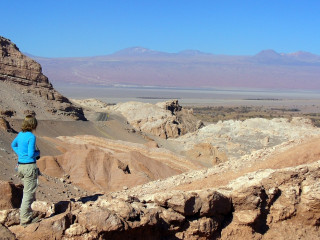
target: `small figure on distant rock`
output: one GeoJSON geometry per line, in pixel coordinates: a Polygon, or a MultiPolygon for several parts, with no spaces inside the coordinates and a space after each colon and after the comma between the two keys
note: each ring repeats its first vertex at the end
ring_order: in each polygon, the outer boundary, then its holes
{"type": "Polygon", "coordinates": [[[11,145],[14,151],[18,156],[18,174],[21,178],[23,182],[24,187],[23,192],[23,197],[20,209],[20,225],[24,226],[37,220],[36,218],[32,218],[32,214],[31,205],[35,199],[35,194],[37,186],[38,173],[38,169],[36,164],[36,160],[40,158],[40,152],[36,145],[36,136],[33,134],[37,127],[37,122],[36,118],[32,115],[27,115],[24,120],[22,124],[22,130],[17,136],[14,140],[11,145]]]}

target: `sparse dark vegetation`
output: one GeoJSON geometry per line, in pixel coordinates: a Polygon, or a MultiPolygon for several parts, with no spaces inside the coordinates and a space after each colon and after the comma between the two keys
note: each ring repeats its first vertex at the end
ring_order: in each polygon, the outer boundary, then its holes
{"type": "Polygon", "coordinates": [[[300,109],[296,108],[276,108],[258,107],[248,106],[230,107],[217,106],[213,107],[193,107],[193,111],[196,117],[200,118],[204,122],[208,122],[215,123],[219,121],[224,121],[233,119],[234,120],[241,120],[241,121],[252,118],[264,118],[268,119],[279,118],[286,118],[290,120],[294,117],[302,117],[309,118],[313,123],[316,127],[320,127],[320,113],[301,113],[300,109]]]}
{"type": "Polygon", "coordinates": [[[311,113],[307,114],[303,114],[306,115],[304,116],[310,119],[316,127],[320,127],[320,113],[311,113]]]}

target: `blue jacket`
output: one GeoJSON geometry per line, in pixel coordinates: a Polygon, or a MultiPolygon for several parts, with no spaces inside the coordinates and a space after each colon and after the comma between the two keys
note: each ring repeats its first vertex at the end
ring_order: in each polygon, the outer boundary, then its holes
{"type": "Polygon", "coordinates": [[[31,132],[19,132],[19,133],[12,143],[11,146],[14,151],[18,156],[18,162],[21,163],[32,163],[36,162],[36,157],[40,156],[40,151],[36,149],[36,139],[35,135],[31,132]]]}

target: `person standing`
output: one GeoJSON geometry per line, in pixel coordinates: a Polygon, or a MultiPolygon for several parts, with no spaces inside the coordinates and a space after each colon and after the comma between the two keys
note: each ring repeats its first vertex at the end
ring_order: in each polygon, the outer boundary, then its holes
{"type": "Polygon", "coordinates": [[[20,208],[20,225],[25,226],[30,223],[34,222],[38,219],[32,217],[32,212],[31,205],[35,199],[35,194],[37,186],[38,170],[36,163],[36,160],[40,158],[40,152],[36,146],[36,137],[34,133],[38,125],[37,120],[33,115],[27,115],[24,120],[22,124],[21,131],[13,141],[11,146],[14,151],[18,156],[18,174],[22,179],[24,185],[22,202],[20,208]]]}

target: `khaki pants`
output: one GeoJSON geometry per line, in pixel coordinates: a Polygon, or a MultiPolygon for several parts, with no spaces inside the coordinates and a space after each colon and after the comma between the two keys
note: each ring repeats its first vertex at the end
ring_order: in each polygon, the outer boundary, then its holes
{"type": "Polygon", "coordinates": [[[32,164],[19,164],[18,171],[19,176],[22,178],[23,184],[24,185],[22,203],[21,202],[20,213],[20,224],[26,223],[31,220],[32,212],[31,205],[32,203],[35,199],[35,194],[37,186],[37,182],[38,172],[36,163],[32,164]]]}

